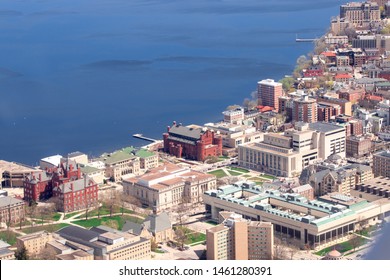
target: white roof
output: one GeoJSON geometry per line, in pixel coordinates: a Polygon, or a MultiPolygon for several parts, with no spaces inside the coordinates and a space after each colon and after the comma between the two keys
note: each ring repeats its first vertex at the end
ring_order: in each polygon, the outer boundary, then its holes
{"type": "Polygon", "coordinates": [[[42,162],[46,162],[51,164],[55,166],[58,166],[61,162],[61,158],[63,158],[63,156],[59,155],[53,155],[55,156],[51,156],[41,159],[42,162]]]}

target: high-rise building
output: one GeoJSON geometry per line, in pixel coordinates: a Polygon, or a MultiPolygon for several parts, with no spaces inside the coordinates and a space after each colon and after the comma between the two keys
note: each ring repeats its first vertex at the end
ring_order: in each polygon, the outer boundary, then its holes
{"type": "Polygon", "coordinates": [[[380,17],[380,11],[378,3],[368,2],[351,2],[340,6],[340,17],[346,19],[350,22],[356,26],[362,26],[367,25],[373,22],[379,22],[381,18],[380,17]]]}
{"type": "Polygon", "coordinates": [[[223,223],[207,230],[207,260],[249,260],[272,259],[273,255],[273,226],[270,222],[249,221],[242,218],[242,215],[227,212],[228,218],[223,221],[223,223]]]}
{"type": "Polygon", "coordinates": [[[295,100],[294,101],[293,121],[297,122],[301,122],[312,123],[317,122],[317,104],[315,99],[311,99],[306,95],[299,99],[295,100]]]}
{"type": "Polygon", "coordinates": [[[258,105],[274,107],[274,110],[278,111],[279,107],[279,97],[282,96],[283,91],[281,83],[275,82],[275,81],[271,79],[266,79],[268,80],[263,80],[258,82],[258,105]]]}

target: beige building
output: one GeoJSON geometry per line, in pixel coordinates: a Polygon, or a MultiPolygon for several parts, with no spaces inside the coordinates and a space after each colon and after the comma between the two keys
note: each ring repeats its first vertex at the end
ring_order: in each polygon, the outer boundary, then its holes
{"type": "Polygon", "coordinates": [[[224,220],[222,224],[207,230],[206,236],[207,248],[207,260],[249,260],[272,259],[273,253],[273,228],[271,223],[244,220],[241,215],[227,212],[229,216],[224,220]]]}
{"type": "Polygon", "coordinates": [[[257,131],[255,127],[251,126],[244,125],[238,124],[233,124],[225,122],[221,122],[219,123],[208,123],[204,126],[215,131],[219,131],[222,138],[222,146],[229,148],[237,148],[238,145],[250,143],[259,142],[263,140],[264,133],[257,131]]]}
{"type": "Polygon", "coordinates": [[[85,165],[81,164],[80,167],[81,172],[85,178],[85,176],[88,176],[90,178],[92,178],[98,185],[102,185],[104,183],[105,175],[105,170],[96,168],[89,165],[85,165]]]}
{"type": "Polygon", "coordinates": [[[57,233],[64,239],[73,243],[77,243],[92,248],[92,252],[95,260],[139,260],[150,259],[151,255],[151,240],[126,232],[119,231],[105,226],[92,227],[90,230],[73,226],[69,226],[58,231],[57,233]]]}
{"type": "Polygon", "coordinates": [[[189,203],[198,203],[202,201],[202,196],[205,191],[217,188],[216,187],[216,177],[213,175],[205,174],[173,164],[167,164],[153,169],[148,173],[134,178],[123,180],[123,186],[124,192],[139,199],[143,204],[149,207],[153,207],[158,211],[174,207],[184,202],[189,203]]]}
{"type": "Polygon", "coordinates": [[[130,175],[141,175],[140,166],[140,162],[139,158],[130,153],[123,151],[118,151],[108,154],[104,154],[97,160],[104,162],[105,166],[105,176],[115,181],[115,182],[122,181],[123,177],[127,177],[130,175]]]}
{"type": "Polygon", "coordinates": [[[216,190],[209,191],[204,194],[204,202],[206,206],[206,211],[210,213],[213,219],[217,220],[220,211],[231,211],[242,215],[245,219],[257,221],[269,222],[273,224],[275,237],[285,238],[303,249],[307,246],[314,248],[320,245],[325,245],[331,242],[347,236],[359,228],[359,225],[363,222],[368,225],[376,224],[384,216],[390,216],[390,203],[388,199],[380,203],[376,201],[370,202],[363,198],[349,196],[333,193],[328,196],[321,197],[316,200],[309,200],[297,194],[283,194],[276,190],[263,190],[254,183],[239,182],[234,184],[220,187],[216,190]]]}
{"type": "Polygon", "coordinates": [[[32,172],[37,171],[35,168],[25,165],[17,163],[0,160],[0,187],[23,187],[24,177],[28,175],[32,172]]]}
{"type": "Polygon", "coordinates": [[[78,249],[69,253],[61,254],[60,254],[55,257],[59,260],[94,260],[94,255],[78,249]]]}
{"type": "Polygon", "coordinates": [[[46,246],[46,245],[49,241],[53,240],[53,236],[51,233],[44,231],[34,233],[21,236],[17,237],[17,241],[16,244],[18,249],[20,249],[24,246],[26,249],[29,256],[34,256],[39,255],[46,246]]]}
{"type": "Polygon", "coordinates": [[[88,156],[86,154],[76,151],[78,152],[73,152],[68,154],[67,157],[68,159],[72,160],[78,164],[80,164],[84,165],[88,164],[88,156]]]}
{"type": "Polygon", "coordinates": [[[381,18],[380,11],[378,4],[372,2],[366,1],[368,2],[351,2],[344,4],[340,6],[340,17],[345,19],[352,23],[355,27],[366,26],[366,27],[371,24],[380,22],[381,18]]]}
{"type": "Polygon", "coordinates": [[[239,165],[248,168],[272,174],[277,176],[292,177],[299,174],[307,166],[320,158],[324,159],[334,153],[339,155],[345,158],[345,131],[343,127],[327,123],[320,123],[318,122],[309,124],[297,123],[298,130],[290,130],[286,131],[282,134],[273,133],[265,134],[263,142],[239,146],[238,157],[239,165]]]}
{"type": "Polygon", "coordinates": [[[140,158],[140,168],[143,169],[151,169],[157,167],[159,163],[159,158],[158,153],[152,152],[145,149],[139,149],[141,150],[137,151],[135,155],[140,158]]]}

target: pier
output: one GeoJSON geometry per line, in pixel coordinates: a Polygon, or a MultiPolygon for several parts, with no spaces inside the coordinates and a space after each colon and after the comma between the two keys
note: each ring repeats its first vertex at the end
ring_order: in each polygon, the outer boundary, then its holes
{"type": "Polygon", "coordinates": [[[309,38],[305,39],[301,38],[296,38],[296,42],[314,42],[319,39],[316,38],[309,38]]]}
{"type": "Polygon", "coordinates": [[[143,134],[133,134],[133,137],[136,138],[152,142],[158,142],[158,140],[143,136],[143,134]]]}

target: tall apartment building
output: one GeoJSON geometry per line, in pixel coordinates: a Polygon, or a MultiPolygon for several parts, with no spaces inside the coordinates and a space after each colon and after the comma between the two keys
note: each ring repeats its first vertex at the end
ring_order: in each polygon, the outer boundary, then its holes
{"type": "Polygon", "coordinates": [[[238,107],[236,108],[231,110],[227,110],[223,112],[222,113],[224,118],[224,122],[230,123],[233,124],[241,124],[244,119],[244,108],[240,107],[238,107]]]}
{"type": "Polygon", "coordinates": [[[273,226],[271,223],[255,221],[249,221],[241,217],[243,216],[233,213],[224,213],[229,215],[229,217],[223,221],[223,223],[208,230],[206,234],[207,250],[207,260],[249,260],[272,259],[273,255],[273,226]]]}
{"type": "Polygon", "coordinates": [[[257,143],[239,146],[238,157],[239,165],[248,168],[272,174],[277,176],[290,177],[300,173],[305,167],[314,162],[317,158],[325,159],[331,155],[336,154],[344,158],[345,156],[345,128],[339,126],[334,124],[317,122],[317,123],[295,125],[299,130],[287,130],[283,134],[269,133],[264,136],[264,141],[257,143]]]}
{"type": "Polygon", "coordinates": [[[279,111],[279,97],[281,97],[283,93],[282,84],[275,81],[271,79],[266,79],[268,80],[263,80],[258,82],[258,89],[257,87],[258,95],[258,105],[267,106],[273,107],[275,111],[279,111]]]}
{"type": "Polygon", "coordinates": [[[340,18],[344,18],[354,25],[355,27],[360,26],[365,26],[373,22],[379,22],[381,18],[380,13],[379,5],[377,3],[369,2],[351,2],[340,6],[340,18]]]}
{"type": "Polygon", "coordinates": [[[303,96],[302,98],[295,100],[294,100],[293,121],[296,122],[301,122],[312,123],[317,122],[317,104],[315,99],[311,99],[307,96],[303,96]]]}
{"type": "Polygon", "coordinates": [[[375,177],[381,176],[386,177],[390,177],[390,152],[388,151],[381,151],[373,155],[373,172],[375,177]]]}

